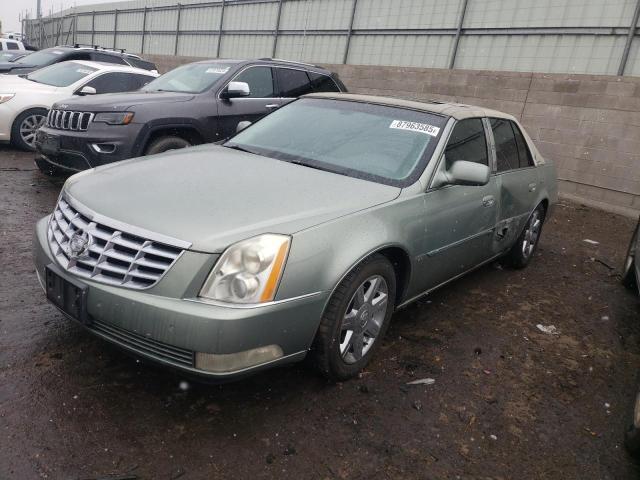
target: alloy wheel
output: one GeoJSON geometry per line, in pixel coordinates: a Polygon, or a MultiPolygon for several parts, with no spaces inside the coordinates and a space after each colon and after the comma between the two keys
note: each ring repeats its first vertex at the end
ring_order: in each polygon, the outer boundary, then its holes
{"type": "Polygon", "coordinates": [[[542,222],[539,210],[535,210],[532,215],[526,227],[522,244],[522,250],[524,258],[528,258],[532,255],[539,238],[542,222]]]}
{"type": "Polygon", "coordinates": [[[388,286],[386,280],[381,275],[375,275],[368,278],[358,287],[350,300],[341,324],[340,343],[339,347],[341,357],[346,364],[353,364],[360,360],[371,348],[379,335],[386,316],[388,305],[388,286]]]}
{"type": "Polygon", "coordinates": [[[22,141],[30,147],[33,147],[35,140],[36,133],[39,128],[44,125],[45,121],[45,116],[38,114],[34,114],[26,117],[22,122],[20,126],[20,134],[22,141]]]}

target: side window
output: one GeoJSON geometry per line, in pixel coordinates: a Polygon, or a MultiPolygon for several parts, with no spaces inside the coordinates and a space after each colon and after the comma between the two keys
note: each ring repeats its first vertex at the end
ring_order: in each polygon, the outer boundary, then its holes
{"type": "Polygon", "coordinates": [[[248,84],[251,92],[249,98],[267,98],[274,97],[273,73],[270,67],[251,67],[239,74],[233,81],[244,82],[248,84]]]}
{"type": "Polygon", "coordinates": [[[0,42],[0,51],[4,50],[3,49],[3,42],[0,42]]]}
{"type": "Polygon", "coordinates": [[[156,77],[149,76],[145,75],[135,74],[137,75],[130,75],[135,78],[135,82],[136,86],[135,90],[139,89],[146,85],[155,79],[156,77]]]}
{"type": "Polygon", "coordinates": [[[519,168],[526,168],[534,165],[532,156],[530,150],[518,125],[513,122],[510,122],[514,132],[518,149],[519,163],[519,168]]]}
{"type": "Polygon", "coordinates": [[[311,85],[314,92],[340,92],[340,90],[332,78],[328,76],[312,72],[307,72],[311,80],[311,85]]]}
{"type": "Polygon", "coordinates": [[[511,127],[511,122],[507,120],[494,118],[490,120],[495,143],[497,162],[497,171],[501,172],[519,168],[519,163],[518,150],[513,130],[511,127]]]}
{"type": "Polygon", "coordinates": [[[91,53],[91,59],[94,61],[107,63],[124,65],[128,65],[124,59],[115,55],[111,55],[96,51],[91,53]]]}
{"type": "Polygon", "coordinates": [[[85,85],[95,88],[97,94],[112,93],[132,91],[139,89],[141,86],[137,75],[126,73],[114,72],[112,73],[106,73],[99,76],[90,81],[85,85]]]}
{"type": "Polygon", "coordinates": [[[92,59],[89,52],[74,52],[63,59],[63,61],[76,60],[88,61],[92,59]]]}
{"type": "Polygon", "coordinates": [[[15,42],[6,42],[7,48],[9,50],[19,50],[19,47],[17,43],[15,42]]]}
{"type": "Polygon", "coordinates": [[[445,150],[446,166],[448,170],[455,161],[462,160],[479,163],[488,166],[488,152],[486,138],[483,123],[480,118],[473,118],[460,121],[455,125],[445,150]]]}
{"type": "Polygon", "coordinates": [[[309,79],[305,71],[282,68],[276,68],[280,92],[280,96],[286,98],[295,98],[313,92],[309,79]]]}

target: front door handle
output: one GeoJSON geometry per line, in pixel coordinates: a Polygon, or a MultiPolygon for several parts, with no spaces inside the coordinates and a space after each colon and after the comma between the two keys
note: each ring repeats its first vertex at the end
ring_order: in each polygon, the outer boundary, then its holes
{"type": "Polygon", "coordinates": [[[269,104],[265,105],[265,108],[270,109],[275,109],[279,108],[280,105],[278,104],[269,104]]]}
{"type": "Polygon", "coordinates": [[[487,207],[491,207],[495,205],[495,200],[494,196],[490,195],[486,196],[482,199],[483,206],[487,207]]]}
{"type": "Polygon", "coordinates": [[[535,192],[537,187],[537,184],[535,183],[530,183],[528,186],[529,192],[535,192]]]}

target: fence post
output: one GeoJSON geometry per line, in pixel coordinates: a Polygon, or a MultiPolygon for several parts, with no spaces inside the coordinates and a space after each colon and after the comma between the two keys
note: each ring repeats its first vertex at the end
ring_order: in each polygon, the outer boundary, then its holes
{"type": "Polygon", "coordinates": [[[624,75],[624,71],[627,63],[630,50],[635,34],[639,17],[640,17],[640,0],[637,0],[636,6],[631,24],[629,30],[626,41],[621,60],[617,74],[620,76],[624,75]]]}
{"type": "Polygon", "coordinates": [[[222,39],[223,31],[224,13],[225,9],[225,0],[222,0],[221,10],[218,39],[217,52],[216,57],[219,58],[220,56],[222,39]]]}
{"type": "Polygon", "coordinates": [[[177,56],[178,52],[178,47],[180,31],[181,6],[180,2],[177,5],[177,20],[175,36],[174,51],[174,56],[177,56]]]}
{"type": "Polygon", "coordinates": [[[353,31],[353,28],[356,12],[358,0],[353,0],[352,9],[349,27],[347,34],[345,49],[343,57],[343,64],[347,63],[350,46],[351,39],[353,31]]]}
{"type": "Polygon", "coordinates": [[[140,53],[143,54],[144,52],[145,41],[146,25],[147,12],[147,8],[145,5],[143,12],[142,36],[141,43],[141,48],[140,53]]]}
{"type": "Polygon", "coordinates": [[[114,27],[113,44],[113,48],[115,51],[116,47],[117,32],[118,24],[118,9],[115,9],[114,18],[114,27]]]}
{"type": "Polygon", "coordinates": [[[91,45],[94,46],[95,44],[95,10],[93,10],[92,13],[92,19],[91,32],[92,30],[91,37],[91,45]]]}
{"type": "Polygon", "coordinates": [[[280,23],[282,10],[282,6],[283,0],[279,0],[278,5],[277,15],[275,29],[274,33],[274,37],[272,53],[272,58],[276,58],[277,44],[279,31],[280,27],[280,23]]]}
{"type": "Polygon", "coordinates": [[[78,16],[77,11],[74,11],[73,26],[73,44],[75,45],[77,42],[77,22],[78,16]]]}
{"type": "Polygon", "coordinates": [[[468,0],[463,0],[462,7],[456,32],[454,40],[453,48],[449,64],[449,70],[454,68],[456,58],[463,25],[467,9],[468,4],[468,0]]]}

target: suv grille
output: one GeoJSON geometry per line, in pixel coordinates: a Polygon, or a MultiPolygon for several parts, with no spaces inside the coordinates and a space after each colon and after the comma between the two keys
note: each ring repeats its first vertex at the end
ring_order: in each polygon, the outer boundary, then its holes
{"type": "Polygon", "coordinates": [[[79,112],[63,110],[51,109],[48,113],[46,120],[46,126],[52,128],[65,130],[86,131],[95,114],[88,112],[79,112]]]}
{"type": "Polygon", "coordinates": [[[61,266],[75,275],[108,284],[138,289],[148,288],[156,284],[182,253],[181,249],[124,232],[93,221],[73,208],[68,202],[61,197],[50,219],[48,231],[48,240],[53,254],[61,266]],[[73,246],[70,241],[73,236],[78,244],[73,246]]]}

